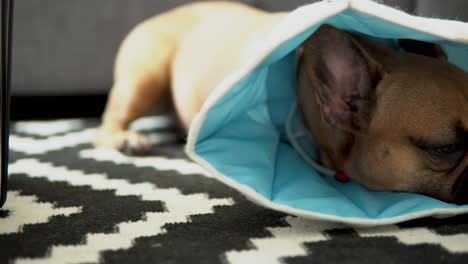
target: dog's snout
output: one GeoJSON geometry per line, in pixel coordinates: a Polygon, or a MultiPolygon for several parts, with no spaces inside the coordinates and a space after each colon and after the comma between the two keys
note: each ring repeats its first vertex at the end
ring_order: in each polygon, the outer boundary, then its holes
{"type": "Polygon", "coordinates": [[[468,167],[464,169],[464,170],[458,178],[453,186],[454,199],[454,203],[461,205],[468,204],[468,167]]]}

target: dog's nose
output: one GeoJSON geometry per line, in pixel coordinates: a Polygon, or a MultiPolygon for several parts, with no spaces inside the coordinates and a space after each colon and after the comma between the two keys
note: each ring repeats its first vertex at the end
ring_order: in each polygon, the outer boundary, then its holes
{"type": "Polygon", "coordinates": [[[455,196],[454,197],[454,203],[461,205],[468,204],[468,166],[457,179],[452,189],[455,196]]]}

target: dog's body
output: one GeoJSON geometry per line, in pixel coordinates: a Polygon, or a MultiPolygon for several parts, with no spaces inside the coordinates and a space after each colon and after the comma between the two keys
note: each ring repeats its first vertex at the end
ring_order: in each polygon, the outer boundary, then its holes
{"type": "MultiPolygon", "coordinates": [[[[468,203],[468,164],[467,149],[468,111],[468,74],[447,62],[444,52],[436,45],[407,40],[400,42],[409,52],[394,51],[384,44],[346,33],[326,24],[304,42],[300,49],[300,60],[297,73],[299,105],[305,124],[319,145],[323,164],[332,169],[346,173],[350,178],[371,189],[422,193],[451,202],[468,203]]],[[[103,123],[95,145],[140,152],[150,147],[144,136],[128,130],[129,123],[150,112],[158,102],[166,88],[170,86],[176,110],[184,126],[188,128],[193,117],[199,110],[212,89],[229,74],[239,68],[247,58],[249,49],[257,40],[265,37],[271,29],[287,13],[269,13],[240,4],[225,2],[208,2],[184,6],[147,20],[135,28],[125,40],[118,54],[115,67],[115,81],[103,119],[103,123]]]]}

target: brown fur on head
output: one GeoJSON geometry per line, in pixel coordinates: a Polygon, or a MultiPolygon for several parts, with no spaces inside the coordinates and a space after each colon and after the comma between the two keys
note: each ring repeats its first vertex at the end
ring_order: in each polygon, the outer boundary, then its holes
{"type": "Polygon", "coordinates": [[[370,40],[365,37],[348,33],[328,25],[323,25],[304,42],[301,48],[301,60],[298,75],[298,100],[305,124],[319,144],[323,164],[332,169],[346,173],[350,178],[372,190],[403,191],[420,193],[450,202],[462,204],[468,203],[468,157],[467,153],[468,133],[468,73],[447,62],[445,52],[436,44],[401,39],[400,44],[407,52],[394,50],[385,44],[370,40]]]}

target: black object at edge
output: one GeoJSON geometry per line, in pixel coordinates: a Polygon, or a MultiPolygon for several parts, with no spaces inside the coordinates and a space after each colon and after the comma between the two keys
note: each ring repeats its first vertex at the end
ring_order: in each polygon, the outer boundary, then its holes
{"type": "Polygon", "coordinates": [[[7,188],[8,166],[9,121],[10,95],[11,73],[11,47],[12,27],[13,5],[13,0],[2,0],[1,35],[1,65],[2,63],[1,82],[2,87],[1,94],[1,160],[0,175],[1,185],[0,208],[5,203],[6,199],[7,188]]]}

